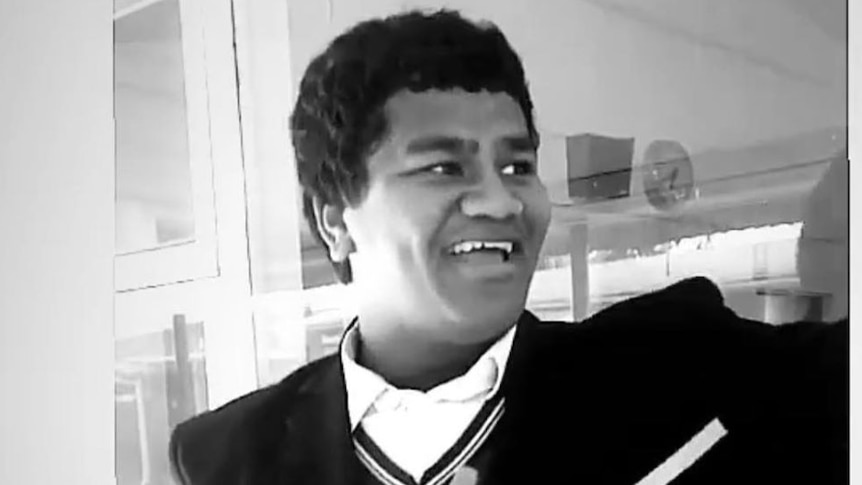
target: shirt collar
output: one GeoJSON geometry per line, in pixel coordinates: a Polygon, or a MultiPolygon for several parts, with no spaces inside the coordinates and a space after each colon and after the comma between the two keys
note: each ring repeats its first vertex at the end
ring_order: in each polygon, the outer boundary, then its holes
{"type": "MultiPolygon", "coordinates": [[[[466,373],[439,385],[424,394],[431,399],[441,401],[464,401],[482,396],[487,399],[495,395],[499,390],[513,343],[517,324],[513,326],[491,346],[482,355],[466,373]]],[[[344,375],[348,404],[348,411],[352,431],[356,428],[382,395],[394,391],[401,391],[387,382],[380,375],[356,363],[356,352],[359,342],[358,319],[354,319],[346,331],[340,347],[340,354],[344,375]]]]}

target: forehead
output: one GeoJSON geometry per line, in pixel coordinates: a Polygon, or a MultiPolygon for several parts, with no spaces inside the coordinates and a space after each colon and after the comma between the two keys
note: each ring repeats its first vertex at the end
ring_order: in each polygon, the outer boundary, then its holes
{"type": "Polygon", "coordinates": [[[512,97],[505,93],[491,93],[486,91],[470,92],[460,89],[443,91],[433,90],[418,93],[404,90],[397,93],[388,100],[384,107],[389,125],[390,138],[398,139],[429,135],[448,135],[476,139],[492,138],[517,134],[526,134],[527,130],[525,117],[520,107],[512,97]]]}

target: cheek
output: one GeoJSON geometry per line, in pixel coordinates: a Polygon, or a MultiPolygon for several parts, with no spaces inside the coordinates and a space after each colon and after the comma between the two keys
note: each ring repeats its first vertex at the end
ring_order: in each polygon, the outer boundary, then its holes
{"type": "Polygon", "coordinates": [[[433,241],[436,233],[444,223],[456,198],[447,191],[424,187],[413,187],[404,191],[399,198],[399,203],[394,211],[384,216],[392,218],[392,224],[401,229],[406,239],[412,239],[415,244],[427,244],[433,241]]]}
{"type": "Polygon", "coordinates": [[[444,204],[438,194],[415,187],[406,187],[398,190],[391,190],[386,197],[375,202],[373,209],[364,213],[362,223],[362,239],[376,252],[381,253],[381,257],[396,258],[404,264],[420,256],[424,257],[434,245],[435,235],[445,217],[444,204]]]}
{"type": "Polygon", "coordinates": [[[535,188],[524,194],[522,199],[525,203],[525,208],[527,212],[527,218],[535,237],[543,239],[550,223],[551,217],[551,203],[544,185],[538,184],[535,188]]]}

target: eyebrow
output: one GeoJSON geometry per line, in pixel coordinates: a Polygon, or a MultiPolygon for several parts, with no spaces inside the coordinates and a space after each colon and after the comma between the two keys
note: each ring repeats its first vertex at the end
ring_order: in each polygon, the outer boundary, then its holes
{"type": "Polygon", "coordinates": [[[413,140],[407,146],[405,151],[409,154],[418,154],[430,152],[444,152],[455,153],[467,151],[473,153],[477,152],[479,147],[477,142],[457,137],[447,136],[431,136],[413,140]]]}
{"type": "MultiPolygon", "coordinates": [[[[418,154],[432,152],[439,152],[458,153],[463,152],[476,153],[479,149],[479,143],[473,140],[468,140],[463,138],[450,136],[431,136],[414,140],[409,143],[406,148],[407,154],[418,154]]],[[[537,149],[535,144],[531,137],[524,135],[502,137],[500,142],[504,147],[510,151],[519,152],[532,152],[537,149]]]]}
{"type": "Polygon", "coordinates": [[[519,152],[532,152],[537,150],[536,145],[532,138],[526,135],[521,135],[519,136],[514,136],[504,137],[501,143],[510,151],[519,152]]]}

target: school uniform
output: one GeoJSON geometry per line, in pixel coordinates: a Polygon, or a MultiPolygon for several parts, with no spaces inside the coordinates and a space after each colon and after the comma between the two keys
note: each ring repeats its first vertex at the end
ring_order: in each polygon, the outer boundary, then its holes
{"type": "Polygon", "coordinates": [[[357,324],[355,319],[346,331],[341,344],[341,360],[347,396],[348,416],[357,456],[378,479],[393,485],[405,483],[436,483],[435,476],[445,479],[466,463],[485,442],[503,413],[504,405],[501,389],[506,367],[517,329],[515,325],[488,348],[464,374],[423,392],[396,388],[372,371],[359,365],[356,358],[359,348],[357,324]]]}
{"type": "MultiPolygon", "coordinates": [[[[849,368],[848,321],[831,324],[797,323],[774,326],[741,319],[724,305],[720,291],[706,279],[694,278],[613,306],[580,323],[542,322],[526,310],[517,322],[505,358],[491,357],[491,362],[505,362],[500,379],[488,379],[479,396],[468,396],[476,411],[459,436],[438,458],[412,459],[383,443],[432,440],[430,428],[417,425],[412,433],[398,435],[397,416],[388,415],[381,392],[351,415],[344,352],[310,363],[279,382],[179,425],[171,437],[170,456],[180,483],[193,485],[346,484],[424,484],[430,485],[555,483],[578,484],[662,484],[847,483],[849,471],[849,368]]],[[[443,412],[431,405],[427,413],[443,412]]]]}

